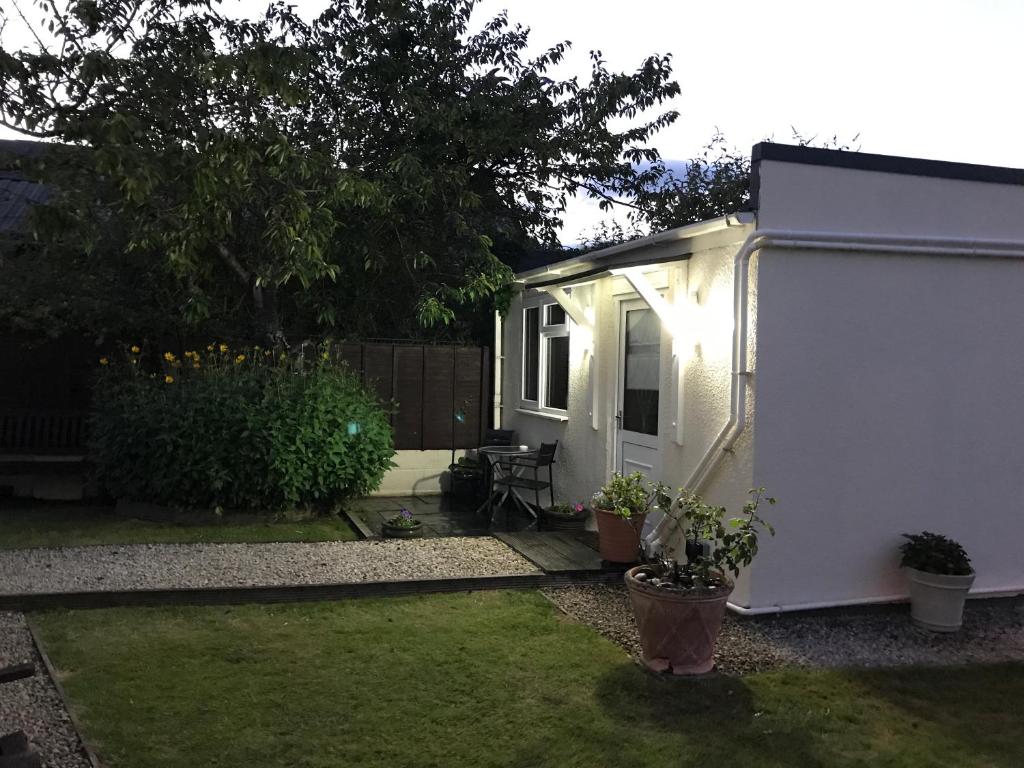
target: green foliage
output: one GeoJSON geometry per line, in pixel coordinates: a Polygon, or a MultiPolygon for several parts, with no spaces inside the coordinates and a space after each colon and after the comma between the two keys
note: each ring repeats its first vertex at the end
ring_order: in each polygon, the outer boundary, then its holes
{"type": "Polygon", "coordinates": [[[699,588],[721,584],[725,572],[731,572],[735,577],[741,568],[749,566],[758,553],[758,537],[762,531],[775,535],[774,527],[757,513],[762,500],[773,506],[776,502],[775,498],[766,496],[764,487],[750,490],[751,499],[744,504],[741,517],[725,521],[726,507],[706,504],[699,495],[685,489],[680,489],[676,498],[661,507],[685,534],[684,542],[686,562],[681,564],[677,558],[662,558],[662,574],[673,584],[688,588],[699,588]]]}
{"type": "Polygon", "coordinates": [[[594,507],[614,513],[624,519],[647,514],[655,505],[662,505],[667,498],[665,494],[665,485],[645,482],[644,476],[638,471],[626,476],[616,471],[611,480],[591,499],[594,507]]]}
{"type": "Polygon", "coordinates": [[[973,571],[970,560],[962,546],[958,542],[942,535],[925,531],[919,534],[902,534],[908,541],[899,547],[902,554],[901,565],[930,573],[944,575],[970,575],[973,571]]]}
{"type": "Polygon", "coordinates": [[[146,370],[147,352],[133,346],[119,362],[102,358],[92,417],[93,453],[102,483],[117,497],[183,507],[258,510],[331,505],[376,489],[394,454],[388,414],[350,373],[332,364],[326,352],[308,355],[308,349],[289,355],[260,350],[230,350],[227,345],[210,346],[202,353],[188,350],[182,359],[165,352],[159,372],[146,370]]]}
{"type": "Polygon", "coordinates": [[[109,0],[67,0],[40,6],[53,47],[0,53],[0,125],[65,145],[23,164],[24,172],[54,188],[52,204],[35,222],[34,233],[44,245],[55,239],[97,248],[116,232],[140,262],[168,266],[186,287],[185,317],[197,324],[220,304],[242,300],[254,326],[275,339],[286,329],[343,328],[348,335],[408,335],[421,325],[448,327],[507,302],[512,272],[497,256],[555,243],[567,198],[581,190],[605,207],[640,193],[638,165],[659,159],[648,141],[677,113],[648,114],[679,92],[668,56],[650,56],[632,74],[609,71],[599,52],[592,52],[590,79],[559,79],[553,74],[571,44],[561,41],[538,55],[526,57],[529,31],[500,15],[475,30],[469,25],[476,0],[334,0],[310,23],[285,4],[272,3],[261,17],[240,20],[226,17],[211,0],[109,0]]]}

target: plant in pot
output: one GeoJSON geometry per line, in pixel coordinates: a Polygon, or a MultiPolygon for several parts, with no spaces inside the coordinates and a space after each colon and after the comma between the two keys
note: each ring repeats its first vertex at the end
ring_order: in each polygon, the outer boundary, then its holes
{"type": "Polygon", "coordinates": [[[629,475],[614,473],[611,480],[594,495],[592,500],[598,531],[599,553],[605,561],[624,564],[636,562],[641,557],[640,536],[647,515],[656,503],[659,495],[664,495],[664,485],[646,482],[642,473],[636,472],[629,475]]]}
{"type": "Polygon", "coordinates": [[[382,528],[382,535],[386,538],[420,538],[423,534],[423,529],[422,522],[415,519],[410,511],[403,507],[400,512],[391,518],[384,521],[382,528]]]}
{"type": "Polygon", "coordinates": [[[774,535],[774,528],[758,514],[761,502],[775,504],[775,499],[765,495],[765,488],[751,489],[751,499],[744,505],[741,517],[725,521],[726,507],[708,505],[696,494],[682,488],[674,501],[660,489],[658,503],[683,535],[682,548],[685,560],[675,559],[676,551],[665,551],[653,562],[626,571],[625,578],[638,628],[644,665],[658,672],[671,671],[678,675],[697,675],[711,672],[714,665],[714,651],[729,596],[734,588],[733,577],[752,562],[758,551],[758,536],[762,531],[774,535]]]}
{"type": "Polygon", "coordinates": [[[940,632],[953,632],[961,627],[965,600],[976,577],[969,558],[960,543],[941,535],[926,531],[919,534],[902,534],[907,540],[900,548],[902,554],[901,565],[909,573],[912,620],[918,625],[927,629],[940,632]]]}
{"type": "Polygon", "coordinates": [[[581,501],[571,505],[559,502],[542,511],[545,529],[550,530],[576,531],[583,530],[587,517],[587,508],[581,501]]]}

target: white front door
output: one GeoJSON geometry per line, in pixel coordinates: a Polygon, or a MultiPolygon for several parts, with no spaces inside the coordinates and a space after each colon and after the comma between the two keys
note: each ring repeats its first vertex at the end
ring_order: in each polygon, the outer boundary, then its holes
{"type": "Polygon", "coordinates": [[[620,302],[617,403],[616,410],[615,469],[625,475],[638,471],[651,480],[659,479],[661,470],[659,454],[658,419],[659,405],[661,326],[659,318],[642,299],[634,299],[620,302]]]}

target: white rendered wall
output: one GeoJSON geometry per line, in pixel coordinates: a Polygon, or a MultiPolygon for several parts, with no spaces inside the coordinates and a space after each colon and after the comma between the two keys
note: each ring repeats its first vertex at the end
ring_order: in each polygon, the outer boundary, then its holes
{"type": "MultiPolygon", "coordinates": [[[[927,530],[950,535],[964,544],[978,572],[974,593],[1024,591],[1024,510],[1022,504],[1024,405],[1019,389],[1024,377],[1024,260],[798,252],[768,249],[754,263],[759,280],[754,385],[758,415],[753,478],[777,496],[777,538],[766,541],[752,571],[752,607],[763,607],[903,598],[908,591],[898,568],[900,533],[927,530]]],[[[770,162],[763,167],[759,228],[1024,240],[1024,190],[1018,187],[770,162]]]]}
{"type": "MultiPolygon", "coordinates": [[[[504,322],[504,358],[502,427],[517,430],[521,442],[532,446],[559,439],[555,470],[556,500],[587,502],[612,473],[619,334],[619,302],[637,296],[624,278],[608,276],[573,292],[584,306],[593,304],[595,315],[594,338],[574,325],[570,328],[570,379],[567,421],[557,421],[519,411],[521,387],[522,297],[516,297],[504,322]],[[594,351],[597,394],[597,429],[592,428],[585,361],[590,349],[594,351]]],[[[677,488],[684,483],[729,417],[732,328],[732,269],[737,245],[698,252],[687,261],[658,267],[647,276],[672,304],[688,302],[695,293],[699,304],[683,314],[698,326],[695,336],[700,345],[684,363],[683,445],[675,444],[674,407],[672,400],[672,338],[662,332],[659,431],[663,481],[677,488]]],[[[752,423],[732,454],[725,459],[705,490],[705,499],[738,511],[752,482],[752,423]]],[[[739,579],[733,600],[745,606],[749,598],[746,578],[739,579]]]]}

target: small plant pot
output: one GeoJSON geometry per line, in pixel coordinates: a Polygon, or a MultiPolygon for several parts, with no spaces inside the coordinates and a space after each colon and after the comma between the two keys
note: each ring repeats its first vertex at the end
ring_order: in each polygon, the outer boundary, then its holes
{"type": "Polygon", "coordinates": [[[637,562],[640,555],[640,533],[643,527],[646,515],[635,515],[627,519],[623,518],[611,511],[596,508],[594,509],[598,530],[598,552],[605,561],[624,564],[637,562]]]}
{"type": "Polygon", "coordinates": [[[642,652],[641,657],[646,667],[657,672],[671,672],[676,675],[700,675],[710,673],[714,667],[714,652],[724,616],[727,600],[733,589],[733,583],[726,578],[724,586],[711,590],[676,591],[660,588],[637,579],[637,574],[654,575],[655,571],[651,566],[643,565],[627,570],[625,577],[633,612],[636,619],[642,652]]]}
{"type": "Polygon", "coordinates": [[[954,632],[961,628],[965,601],[976,575],[948,575],[931,573],[907,567],[910,584],[911,606],[911,617],[915,624],[929,630],[939,632],[954,632]]]}
{"type": "Polygon", "coordinates": [[[422,538],[423,534],[423,525],[421,521],[416,521],[410,526],[395,526],[385,522],[382,527],[382,534],[384,538],[407,539],[422,538]]]}
{"type": "Polygon", "coordinates": [[[588,514],[587,509],[580,512],[572,511],[568,513],[563,513],[554,511],[547,509],[542,510],[543,526],[545,530],[560,531],[580,531],[584,530],[588,514]]]}

